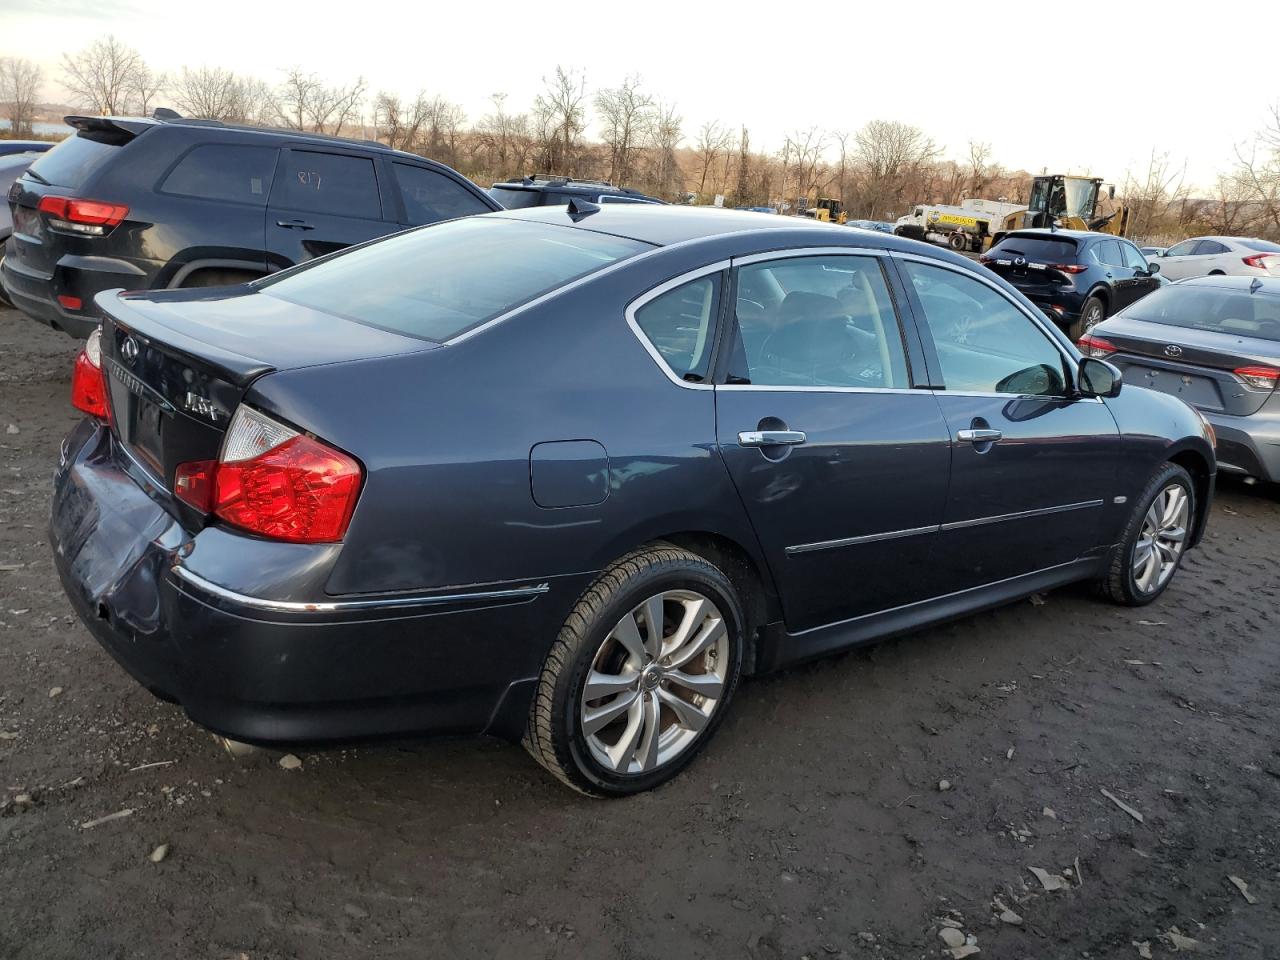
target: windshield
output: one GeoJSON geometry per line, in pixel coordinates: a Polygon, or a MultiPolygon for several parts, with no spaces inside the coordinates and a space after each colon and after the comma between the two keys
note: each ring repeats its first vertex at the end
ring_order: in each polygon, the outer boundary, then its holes
{"type": "Polygon", "coordinates": [[[1065,198],[1065,215],[1077,217],[1087,220],[1093,217],[1096,206],[1099,185],[1095,181],[1081,178],[1065,178],[1064,182],[1065,198]]]}
{"type": "Polygon", "coordinates": [[[259,293],[390,331],[435,341],[446,341],[543,294],[650,248],[650,244],[569,227],[486,217],[473,217],[406,232],[259,283],[259,293]]]}
{"type": "Polygon", "coordinates": [[[1238,291],[1214,287],[1199,287],[1174,284],[1146,296],[1124,312],[1128,316],[1140,320],[1173,326],[1276,341],[1280,341],[1280,297],[1263,293],[1249,293],[1245,288],[1238,291]]]}

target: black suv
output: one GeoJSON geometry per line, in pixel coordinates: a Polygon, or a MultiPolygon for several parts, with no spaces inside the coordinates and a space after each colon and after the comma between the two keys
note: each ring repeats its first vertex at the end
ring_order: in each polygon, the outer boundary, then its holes
{"type": "Polygon", "coordinates": [[[29,316],[72,335],[85,336],[98,324],[93,297],[102,290],[224,285],[248,281],[312,258],[416,225],[501,209],[485,192],[447,166],[376,143],[298,132],[185,119],[166,111],[164,116],[148,118],[66,117],[77,132],[37,160],[7,193],[15,225],[0,268],[0,282],[14,304],[29,316]]]}
{"type": "Polygon", "coordinates": [[[1007,233],[979,260],[1016,287],[1075,340],[1103,319],[1161,286],[1165,281],[1157,275],[1160,266],[1148,262],[1139,249],[1130,241],[1103,233],[1065,230],[1029,229],[1007,233]]]}
{"type": "Polygon", "coordinates": [[[534,175],[525,177],[518,181],[495,183],[488,193],[505,208],[514,209],[538,206],[567,204],[571,199],[585,200],[594,203],[648,203],[661,204],[665,202],[627,188],[617,187],[603,181],[577,179],[561,176],[534,175]]]}

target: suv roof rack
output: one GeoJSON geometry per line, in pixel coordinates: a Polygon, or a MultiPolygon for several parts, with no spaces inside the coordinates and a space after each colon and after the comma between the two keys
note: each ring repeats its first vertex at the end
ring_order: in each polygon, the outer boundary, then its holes
{"type": "Polygon", "coordinates": [[[591,179],[582,179],[559,175],[534,174],[524,176],[521,182],[526,185],[532,185],[536,183],[567,184],[590,186],[599,186],[614,189],[625,189],[616,187],[608,181],[591,179]]]}

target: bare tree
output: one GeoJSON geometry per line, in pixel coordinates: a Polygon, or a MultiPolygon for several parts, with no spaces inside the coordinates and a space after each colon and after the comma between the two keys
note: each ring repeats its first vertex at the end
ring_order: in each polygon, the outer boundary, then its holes
{"type": "Polygon", "coordinates": [[[818,185],[820,168],[826,147],[826,136],[818,127],[811,127],[808,131],[796,133],[787,138],[797,185],[796,194],[797,203],[801,209],[807,209],[809,205],[810,195],[818,185]]]}
{"type": "Polygon", "coordinates": [[[682,130],[683,118],[678,114],[675,103],[663,105],[660,101],[655,107],[652,135],[653,152],[652,167],[649,180],[652,190],[661,198],[671,200],[682,199],[684,187],[676,153],[677,149],[684,138],[682,130]]]}
{"type": "Polygon", "coordinates": [[[494,173],[501,175],[522,175],[529,158],[532,145],[528,114],[510,114],[505,108],[506,94],[495,94],[490,97],[494,109],[480,120],[478,131],[488,144],[489,161],[494,173]]]}
{"type": "Polygon", "coordinates": [[[697,192],[700,200],[704,197],[709,174],[721,155],[728,155],[732,140],[732,133],[726,128],[722,128],[717,121],[709,121],[701,127],[694,149],[700,165],[700,178],[697,192]]]}
{"type": "Polygon", "coordinates": [[[0,100],[10,124],[10,133],[16,137],[30,137],[33,131],[33,124],[42,76],[41,67],[29,60],[13,57],[0,58],[0,100]]]}
{"type": "Polygon", "coordinates": [[[929,167],[939,156],[939,147],[919,128],[895,121],[873,120],[855,133],[856,156],[863,182],[863,205],[868,215],[877,218],[883,216],[891,203],[895,209],[901,207],[908,192],[919,188],[929,167]]]}
{"type": "Polygon", "coordinates": [[[620,86],[599,91],[593,101],[601,119],[602,129],[609,154],[609,181],[616,184],[624,184],[630,179],[635,150],[643,144],[655,119],[655,103],[653,98],[640,90],[640,76],[634,75],[624,79],[620,86]]]}
{"type": "Polygon", "coordinates": [[[430,102],[424,92],[419,92],[412,103],[404,103],[398,95],[380,91],[375,98],[373,106],[373,121],[382,138],[394,149],[411,150],[418,144],[428,117],[430,102]]]}
{"type": "Polygon", "coordinates": [[[182,73],[173,83],[171,91],[175,107],[186,116],[232,122],[272,123],[277,121],[279,112],[270,88],[262,81],[256,78],[237,76],[228,69],[203,67],[193,69],[184,67],[182,73]]]}
{"type": "Polygon", "coordinates": [[[1168,153],[1160,153],[1153,149],[1146,172],[1140,180],[1128,174],[1121,192],[1130,210],[1127,233],[1139,237],[1160,232],[1163,224],[1174,208],[1180,206],[1186,196],[1185,183],[1185,166],[1178,168],[1172,165],[1168,153]]]}
{"type": "Polygon", "coordinates": [[[992,149],[990,144],[971,140],[968,145],[969,151],[967,175],[969,196],[974,197],[982,197],[998,168],[992,164],[992,149]]]}
{"type": "MultiPolygon", "coordinates": [[[[737,180],[734,193],[734,203],[738,206],[748,205],[750,173],[750,142],[748,129],[743,125],[740,134],[738,148],[738,165],[737,180]]],[[[770,198],[766,195],[764,200],[767,204],[770,198]]]]}
{"type": "Polygon", "coordinates": [[[101,115],[114,115],[124,112],[128,97],[133,91],[139,71],[145,68],[145,64],[137,51],[118,40],[112,35],[97,40],[88,47],[74,54],[63,54],[61,68],[62,82],[74,99],[88,106],[101,115]]]}
{"type": "Polygon", "coordinates": [[[305,73],[296,67],[287,71],[279,98],[282,118],[287,126],[296,129],[335,134],[340,133],[345,125],[357,118],[366,87],[363,76],[346,87],[328,86],[314,74],[305,73]]]}
{"type": "Polygon", "coordinates": [[[168,88],[169,82],[166,74],[155,72],[141,60],[130,78],[128,92],[137,108],[140,115],[146,116],[151,113],[155,99],[168,88]]]}
{"type": "Polygon", "coordinates": [[[557,66],[551,78],[543,78],[543,89],[534,100],[534,111],[543,163],[548,173],[572,173],[578,141],[586,125],[586,93],[585,78],[575,70],[557,66]]]}

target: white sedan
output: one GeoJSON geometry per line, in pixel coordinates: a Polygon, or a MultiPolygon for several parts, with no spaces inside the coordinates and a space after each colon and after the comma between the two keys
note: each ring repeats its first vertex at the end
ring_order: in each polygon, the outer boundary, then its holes
{"type": "Polygon", "coordinates": [[[1210,275],[1280,276],[1280,244],[1255,238],[1214,236],[1192,238],[1172,246],[1156,259],[1160,266],[1161,275],[1171,280],[1210,275]]]}

